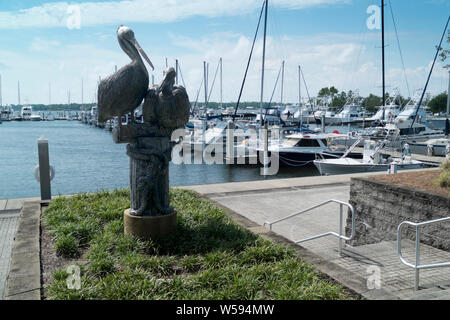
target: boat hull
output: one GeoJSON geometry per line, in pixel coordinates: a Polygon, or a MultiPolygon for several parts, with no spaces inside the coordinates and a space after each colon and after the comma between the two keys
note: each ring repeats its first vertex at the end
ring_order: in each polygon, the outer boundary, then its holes
{"type": "MultiPolygon", "coordinates": [[[[411,143],[410,145],[409,143],[411,153],[415,154],[428,155],[428,146],[427,144],[415,143],[411,143]]],[[[446,146],[442,145],[433,145],[433,149],[434,155],[432,156],[445,156],[445,152],[446,146]]]]}
{"type": "MultiPolygon", "coordinates": [[[[388,171],[390,164],[363,164],[365,163],[357,164],[352,164],[350,165],[346,164],[342,164],[330,163],[319,161],[314,161],[314,164],[319,171],[321,175],[330,175],[347,174],[356,173],[373,172],[388,171]]],[[[397,164],[397,170],[401,170],[418,169],[423,167],[424,164],[412,163],[410,164],[397,164]]]]}

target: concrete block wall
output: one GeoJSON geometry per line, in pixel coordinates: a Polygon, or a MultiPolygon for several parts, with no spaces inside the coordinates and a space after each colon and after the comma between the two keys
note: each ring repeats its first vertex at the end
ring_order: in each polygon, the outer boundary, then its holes
{"type": "MultiPolygon", "coordinates": [[[[395,185],[383,182],[375,181],[368,178],[351,178],[349,203],[354,206],[356,216],[355,229],[355,238],[348,243],[354,246],[375,243],[385,240],[397,240],[397,229],[399,224],[404,221],[421,222],[450,216],[450,197],[431,193],[404,186],[395,185]]],[[[421,242],[443,250],[450,251],[450,221],[444,222],[421,227],[421,242]]],[[[405,227],[401,237],[405,239],[415,240],[415,227],[405,227]]],[[[349,211],[346,228],[346,234],[349,235],[351,231],[351,212],[349,211]]]]}

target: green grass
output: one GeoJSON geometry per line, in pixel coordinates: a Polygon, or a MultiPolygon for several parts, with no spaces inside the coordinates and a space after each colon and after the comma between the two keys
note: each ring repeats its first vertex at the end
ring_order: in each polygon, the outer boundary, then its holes
{"type": "Polygon", "coordinates": [[[87,264],[81,266],[81,290],[69,290],[66,284],[67,272],[63,270],[55,271],[46,291],[48,299],[262,299],[351,299],[344,288],[328,281],[310,265],[300,260],[291,248],[270,242],[240,227],[228,218],[224,212],[205,199],[198,198],[194,193],[182,190],[171,190],[171,202],[178,212],[177,234],[145,242],[123,234],[123,211],[129,207],[129,192],[124,190],[65,198],[61,197],[53,201],[43,215],[43,225],[53,237],[57,254],[67,258],[81,257],[87,260],[87,264]]]}
{"type": "Polygon", "coordinates": [[[436,179],[436,184],[437,184],[442,187],[446,188],[450,187],[450,160],[448,159],[447,159],[440,165],[441,172],[437,180],[436,179]]]}

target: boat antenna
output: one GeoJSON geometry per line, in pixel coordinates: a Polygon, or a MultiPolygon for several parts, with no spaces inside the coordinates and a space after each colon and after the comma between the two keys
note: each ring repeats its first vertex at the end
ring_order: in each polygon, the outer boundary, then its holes
{"type": "Polygon", "coordinates": [[[412,128],[415,122],[417,115],[418,112],[423,100],[429,81],[435,64],[437,58],[439,53],[442,48],[441,47],[443,39],[447,30],[450,19],[450,16],[449,16],[445,27],[439,44],[437,47],[436,53],[429,74],[424,88],[422,92],[422,94],[416,109],[412,123],[410,128],[412,128]]]}
{"type": "Polygon", "coordinates": [[[218,62],[216,70],[214,76],[213,81],[211,85],[210,91],[209,92],[207,101],[209,102],[211,97],[212,92],[213,90],[217,75],[219,71],[221,62],[221,57],[218,62]]]}
{"type": "MultiPolygon", "coordinates": [[[[397,43],[398,45],[401,62],[403,67],[403,71],[405,79],[408,95],[411,96],[411,94],[407,77],[405,65],[401,48],[399,39],[396,25],[394,17],[393,9],[392,8],[391,1],[389,1],[390,10],[393,24],[396,36],[397,43]]],[[[401,105],[401,100],[400,102],[400,107],[401,105]]]]}
{"type": "Polygon", "coordinates": [[[261,10],[255,34],[253,41],[252,46],[248,60],[244,76],[241,86],[239,95],[235,109],[233,116],[233,122],[234,122],[237,112],[242,94],[246,79],[251,60],[257,36],[259,29],[262,16],[264,9],[266,5],[266,1],[264,1],[261,10]]]}
{"type": "MultiPolygon", "coordinates": [[[[311,99],[308,88],[306,82],[305,77],[303,71],[303,69],[300,69],[301,77],[305,86],[305,87],[307,94],[310,105],[311,104],[312,104],[312,99],[311,99]]],[[[313,111],[313,109],[312,105],[311,106],[311,111],[313,111]]]]}

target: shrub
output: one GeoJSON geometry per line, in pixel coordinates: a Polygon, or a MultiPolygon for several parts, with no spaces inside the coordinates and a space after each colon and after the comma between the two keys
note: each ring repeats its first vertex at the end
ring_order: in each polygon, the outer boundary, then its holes
{"type": "Polygon", "coordinates": [[[450,159],[448,159],[442,163],[441,166],[441,171],[442,171],[438,179],[437,178],[437,183],[442,187],[448,188],[449,186],[450,188],[450,159]]]}
{"type": "Polygon", "coordinates": [[[73,258],[78,257],[80,253],[79,250],[79,242],[74,236],[70,235],[63,235],[57,239],[55,245],[57,254],[66,258],[73,258]]]}

